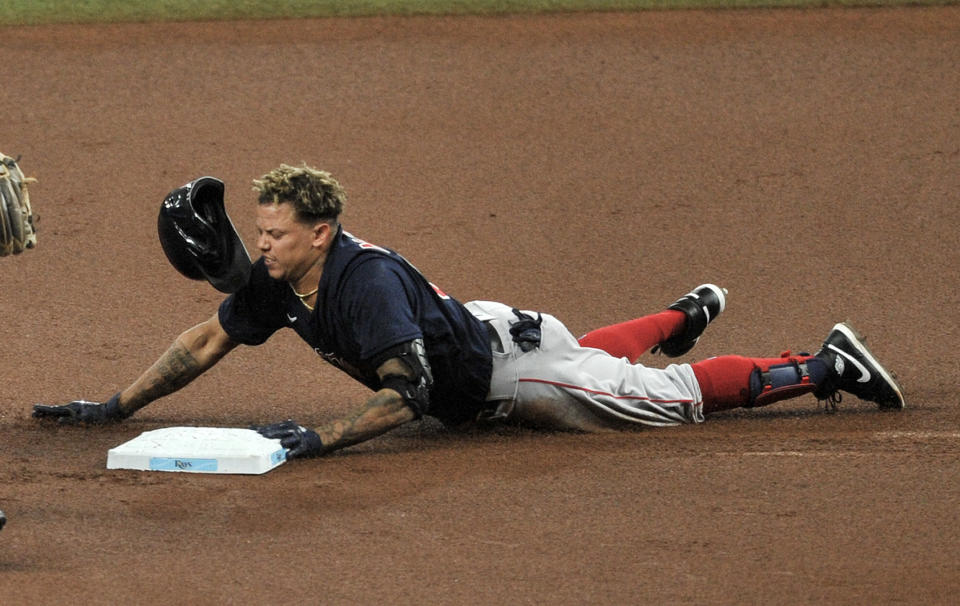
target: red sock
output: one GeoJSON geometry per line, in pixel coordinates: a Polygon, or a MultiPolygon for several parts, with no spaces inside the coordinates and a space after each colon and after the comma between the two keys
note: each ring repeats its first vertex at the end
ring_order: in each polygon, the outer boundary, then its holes
{"type": "Polygon", "coordinates": [[[749,402],[750,390],[750,377],[756,366],[753,360],[739,356],[728,355],[708,359],[691,365],[700,387],[702,395],[704,414],[739,407],[749,402]]]}
{"type": "Polygon", "coordinates": [[[802,361],[812,358],[812,356],[790,356],[788,351],[779,358],[750,358],[732,355],[714,357],[691,365],[701,389],[704,414],[735,408],[750,404],[750,379],[754,370],[768,371],[771,366],[784,364],[791,359],[802,361]]]}
{"type": "Polygon", "coordinates": [[[659,313],[604,327],[591,331],[579,339],[579,345],[603,350],[617,357],[625,357],[634,362],[644,353],[685,328],[686,316],[683,312],[675,310],[665,310],[659,313]]]}

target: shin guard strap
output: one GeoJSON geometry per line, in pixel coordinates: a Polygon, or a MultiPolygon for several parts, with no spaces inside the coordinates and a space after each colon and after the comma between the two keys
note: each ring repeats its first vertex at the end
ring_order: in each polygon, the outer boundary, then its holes
{"type": "Polygon", "coordinates": [[[815,390],[816,384],[811,379],[806,362],[791,359],[788,363],[772,366],[765,371],[758,368],[752,373],[750,381],[750,403],[745,407],[754,407],[765,406],[775,402],[809,393],[815,390]]]}

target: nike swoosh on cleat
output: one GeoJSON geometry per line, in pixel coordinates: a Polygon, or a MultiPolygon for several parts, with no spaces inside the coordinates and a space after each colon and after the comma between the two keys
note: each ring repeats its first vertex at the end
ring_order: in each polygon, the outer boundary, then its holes
{"type": "Polygon", "coordinates": [[[287,318],[291,324],[297,321],[297,317],[296,316],[292,316],[289,314],[287,314],[287,318]]]}
{"type": "Polygon", "coordinates": [[[844,357],[846,359],[850,361],[860,371],[861,375],[857,380],[857,382],[864,383],[869,382],[871,378],[871,374],[865,366],[849,354],[843,351],[831,343],[828,347],[844,357]]]}

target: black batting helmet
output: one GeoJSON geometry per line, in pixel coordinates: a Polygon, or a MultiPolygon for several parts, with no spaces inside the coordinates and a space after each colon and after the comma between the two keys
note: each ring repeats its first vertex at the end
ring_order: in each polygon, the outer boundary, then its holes
{"type": "Polygon", "coordinates": [[[224,207],[224,183],[218,179],[206,175],[170,192],[161,205],[158,220],[158,230],[160,242],[169,261],[182,275],[194,280],[206,280],[219,291],[227,293],[235,292],[246,284],[251,267],[250,257],[224,207]]]}

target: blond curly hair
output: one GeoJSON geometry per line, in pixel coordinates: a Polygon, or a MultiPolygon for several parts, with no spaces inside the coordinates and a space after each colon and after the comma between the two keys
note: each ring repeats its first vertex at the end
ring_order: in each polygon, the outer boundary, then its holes
{"type": "Polygon", "coordinates": [[[313,223],[319,221],[336,221],[343,210],[346,199],[345,190],[328,172],[312,168],[305,164],[295,167],[284,164],[253,181],[253,190],[259,193],[258,204],[270,204],[291,203],[295,210],[297,220],[306,223],[313,223]]]}

